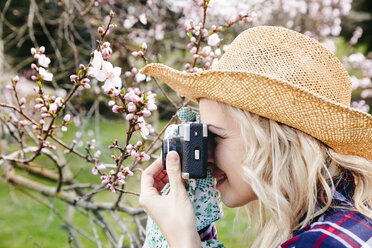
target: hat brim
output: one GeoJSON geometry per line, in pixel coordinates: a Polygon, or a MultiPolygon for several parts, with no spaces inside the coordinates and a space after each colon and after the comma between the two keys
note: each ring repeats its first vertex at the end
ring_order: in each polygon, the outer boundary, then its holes
{"type": "Polygon", "coordinates": [[[188,73],[179,71],[162,64],[154,63],[144,67],[140,72],[147,75],[156,77],[162,80],[174,90],[195,102],[202,97],[225,103],[233,106],[282,123],[300,130],[318,139],[339,153],[359,156],[372,160],[372,115],[360,111],[323,97],[291,83],[273,78],[257,73],[241,71],[206,70],[200,73],[188,73]]]}

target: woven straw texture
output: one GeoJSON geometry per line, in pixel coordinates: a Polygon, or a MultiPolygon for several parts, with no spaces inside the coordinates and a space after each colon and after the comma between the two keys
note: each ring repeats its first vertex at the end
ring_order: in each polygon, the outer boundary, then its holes
{"type": "Polygon", "coordinates": [[[282,27],[260,26],[248,29],[236,38],[222,57],[214,69],[198,73],[187,73],[175,70],[162,64],[149,64],[140,71],[142,73],[160,78],[174,90],[196,102],[203,97],[222,102],[277,121],[298,129],[318,139],[339,153],[360,156],[372,160],[372,116],[363,112],[350,108],[350,102],[352,89],[350,77],[337,58],[330,51],[317,41],[299,33],[282,27]]]}

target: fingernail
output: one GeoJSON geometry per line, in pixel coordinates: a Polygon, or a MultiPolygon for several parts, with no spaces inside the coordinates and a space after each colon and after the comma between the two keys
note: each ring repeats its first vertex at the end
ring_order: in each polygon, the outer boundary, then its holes
{"type": "Polygon", "coordinates": [[[178,163],[179,160],[178,155],[176,152],[170,152],[168,155],[169,158],[169,162],[174,163],[178,163]]]}

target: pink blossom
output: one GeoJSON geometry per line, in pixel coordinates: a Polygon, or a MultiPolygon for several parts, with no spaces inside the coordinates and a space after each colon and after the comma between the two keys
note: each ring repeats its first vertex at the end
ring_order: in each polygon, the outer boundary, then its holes
{"type": "Polygon", "coordinates": [[[41,55],[40,55],[38,59],[38,63],[39,65],[44,67],[48,67],[48,65],[49,65],[51,61],[48,57],[43,54],[41,55]]]}
{"type": "Polygon", "coordinates": [[[120,113],[123,109],[123,107],[118,105],[114,105],[112,108],[112,111],[115,113],[120,113]]]}
{"type": "Polygon", "coordinates": [[[43,54],[45,51],[45,47],[43,46],[42,45],[39,49],[39,54],[43,54]]]}
{"type": "Polygon", "coordinates": [[[101,34],[101,36],[104,32],[104,28],[100,27],[97,28],[99,29],[97,29],[99,34],[101,34]]]}
{"type": "Polygon", "coordinates": [[[137,109],[136,105],[132,102],[130,102],[127,104],[127,108],[129,112],[135,112],[137,109]]]}
{"type": "Polygon", "coordinates": [[[139,148],[144,144],[140,141],[137,141],[136,145],[134,145],[138,148],[139,148]]]}
{"type": "Polygon", "coordinates": [[[127,151],[130,152],[132,151],[133,147],[133,146],[134,145],[130,144],[126,146],[127,151]]]}
{"type": "Polygon", "coordinates": [[[97,165],[97,169],[100,171],[104,170],[105,169],[106,169],[105,165],[100,163],[97,165]]]}
{"type": "Polygon", "coordinates": [[[20,100],[20,105],[24,105],[26,102],[26,100],[23,96],[20,100]]]}
{"type": "Polygon", "coordinates": [[[86,89],[90,89],[91,87],[89,83],[85,83],[84,85],[83,83],[83,87],[86,89]]]}
{"type": "Polygon", "coordinates": [[[149,135],[149,129],[148,129],[146,124],[147,124],[144,119],[143,117],[139,117],[138,119],[138,123],[136,127],[136,129],[140,131],[142,137],[145,139],[147,138],[147,135],[149,135]]]}
{"type": "Polygon", "coordinates": [[[31,122],[27,120],[23,120],[19,121],[19,124],[22,126],[27,126],[31,124],[31,122]]]}
{"type": "Polygon", "coordinates": [[[66,126],[62,126],[61,128],[62,132],[66,132],[68,130],[66,126]]]}
{"type": "Polygon", "coordinates": [[[125,167],[123,170],[124,174],[129,176],[133,176],[135,174],[128,168],[130,167],[125,167]]]}
{"type": "Polygon", "coordinates": [[[141,112],[144,117],[148,117],[152,114],[151,113],[149,110],[145,109],[141,111],[141,112]]]}
{"type": "Polygon", "coordinates": [[[105,48],[102,50],[102,54],[103,58],[107,60],[111,55],[112,53],[112,49],[108,47],[109,48],[105,48]]]}
{"type": "Polygon", "coordinates": [[[111,180],[111,176],[101,176],[102,184],[106,184],[110,182],[111,180]]]}
{"type": "Polygon", "coordinates": [[[42,79],[46,81],[52,81],[53,75],[53,74],[47,71],[42,67],[39,68],[39,73],[42,79]]]}
{"type": "Polygon", "coordinates": [[[63,119],[63,122],[67,123],[68,122],[69,122],[71,117],[70,114],[66,114],[63,119]]]}
{"type": "Polygon", "coordinates": [[[124,20],[123,25],[125,29],[130,29],[138,20],[137,18],[131,15],[129,15],[128,14],[127,19],[124,20]]]}
{"type": "Polygon", "coordinates": [[[212,34],[212,35],[208,37],[207,41],[209,46],[216,46],[220,41],[220,39],[217,33],[216,33],[212,34]]]}
{"type": "Polygon", "coordinates": [[[363,90],[361,93],[361,97],[366,99],[368,98],[372,98],[372,89],[365,89],[367,90],[363,90]]]}
{"type": "Polygon", "coordinates": [[[109,188],[109,190],[113,193],[117,192],[116,191],[114,185],[110,184],[108,184],[109,188]]]}
{"type": "Polygon", "coordinates": [[[98,173],[98,171],[96,167],[92,167],[92,173],[93,175],[97,175],[98,173]]]}
{"type": "Polygon", "coordinates": [[[147,18],[145,13],[142,13],[139,17],[139,21],[144,25],[148,24],[147,23],[147,18]]]}
{"type": "Polygon", "coordinates": [[[31,65],[31,69],[35,71],[38,71],[38,68],[36,64],[32,63],[31,65]]]}
{"type": "Polygon", "coordinates": [[[55,99],[55,103],[58,107],[62,107],[63,103],[64,102],[62,97],[58,97],[55,99]]]}
{"type": "Polygon", "coordinates": [[[140,162],[148,161],[150,158],[150,156],[144,152],[140,152],[137,158],[135,159],[138,160],[140,162]]]}
{"type": "Polygon", "coordinates": [[[130,121],[130,120],[134,119],[134,114],[130,113],[126,116],[126,120],[130,121]]]}
{"type": "Polygon", "coordinates": [[[42,112],[41,117],[44,118],[50,117],[50,114],[48,113],[43,113],[42,112]]]}
{"type": "Polygon", "coordinates": [[[97,150],[94,155],[94,156],[97,160],[101,154],[101,151],[99,150],[97,150]]]}
{"type": "Polygon", "coordinates": [[[55,114],[56,114],[57,110],[58,107],[56,103],[52,103],[51,105],[50,103],[49,109],[50,113],[55,114]]]}
{"type": "Polygon", "coordinates": [[[36,50],[33,46],[31,49],[31,53],[33,57],[36,53],[36,50]]]}
{"type": "Polygon", "coordinates": [[[9,119],[15,123],[19,122],[18,121],[18,119],[14,113],[10,113],[9,115],[9,119]]]}
{"type": "Polygon", "coordinates": [[[90,82],[90,79],[86,78],[84,78],[81,82],[83,83],[81,84],[86,84],[90,82]]]}
{"type": "Polygon", "coordinates": [[[146,79],[146,75],[139,73],[137,73],[136,77],[136,81],[140,82],[145,80],[146,79]]]}
{"type": "MultiPolygon", "coordinates": [[[[41,105],[40,112],[42,113],[46,113],[48,110],[46,107],[40,104],[38,105],[41,105]]],[[[36,104],[35,108],[37,106],[36,104]]]]}

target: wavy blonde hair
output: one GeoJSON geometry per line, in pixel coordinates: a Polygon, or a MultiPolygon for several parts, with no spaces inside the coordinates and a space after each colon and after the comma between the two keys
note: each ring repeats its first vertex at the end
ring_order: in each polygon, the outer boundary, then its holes
{"type": "Polygon", "coordinates": [[[228,105],[223,104],[239,124],[246,146],[246,156],[242,164],[246,179],[259,199],[248,204],[251,223],[255,223],[255,227],[250,230],[255,236],[252,247],[277,247],[291,237],[295,231],[307,225],[317,216],[323,213],[331,206],[333,197],[332,190],[337,182],[349,172],[354,176],[355,188],[351,203],[357,211],[372,219],[372,161],[356,156],[338,154],[318,140],[303,132],[286,125],[228,105]],[[316,204],[320,205],[321,209],[316,212],[316,204]],[[319,198],[325,199],[320,203],[319,198]]]}

